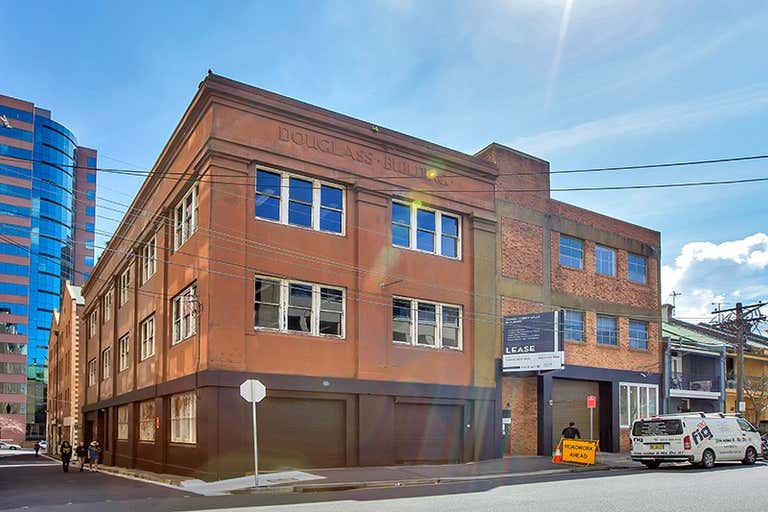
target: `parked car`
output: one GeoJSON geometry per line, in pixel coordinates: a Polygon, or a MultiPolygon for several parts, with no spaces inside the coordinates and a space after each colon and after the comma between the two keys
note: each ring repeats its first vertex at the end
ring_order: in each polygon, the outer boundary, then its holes
{"type": "Polygon", "coordinates": [[[768,433],[767,433],[762,436],[761,441],[762,439],[762,454],[764,459],[768,460],[768,433]]]}
{"type": "Polygon", "coordinates": [[[47,441],[43,440],[39,442],[39,443],[41,450],[47,451],[47,441]]]}
{"type": "Polygon", "coordinates": [[[757,429],[743,418],[724,414],[686,413],[687,414],[668,415],[634,421],[631,435],[632,446],[631,455],[632,460],[638,461],[650,468],[655,468],[664,462],[688,462],[712,469],[717,461],[740,461],[745,464],[754,464],[762,450],[762,440],[757,429]]]}
{"type": "Polygon", "coordinates": [[[21,446],[17,444],[6,442],[0,442],[0,450],[17,450],[21,449],[21,446]]]}

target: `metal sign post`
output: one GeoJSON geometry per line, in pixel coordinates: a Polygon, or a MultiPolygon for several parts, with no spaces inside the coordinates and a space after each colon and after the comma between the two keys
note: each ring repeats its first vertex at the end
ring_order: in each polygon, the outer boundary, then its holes
{"type": "Polygon", "coordinates": [[[589,440],[593,440],[594,436],[593,435],[593,414],[597,404],[597,397],[594,395],[587,395],[587,408],[589,409],[590,427],[590,435],[589,440]]]}
{"type": "Polygon", "coordinates": [[[266,395],[266,388],[261,382],[255,379],[249,379],[242,383],[240,387],[240,393],[241,397],[252,404],[253,437],[254,459],[254,467],[255,487],[259,486],[258,459],[257,424],[256,406],[266,395]]]}

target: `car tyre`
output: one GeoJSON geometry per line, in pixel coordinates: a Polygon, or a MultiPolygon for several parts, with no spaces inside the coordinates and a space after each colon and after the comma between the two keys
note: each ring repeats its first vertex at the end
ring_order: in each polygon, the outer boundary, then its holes
{"type": "Polygon", "coordinates": [[[757,459],[757,453],[753,447],[748,447],[745,454],[745,458],[743,459],[742,463],[746,465],[754,465],[757,459]]]}
{"type": "Polygon", "coordinates": [[[710,449],[706,449],[702,455],[701,465],[706,469],[712,469],[715,465],[715,453],[710,449]]]}
{"type": "Polygon", "coordinates": [[[651,461],[644,461],[642,462],[647,468],[652,469],[656,469],[659,467],[660,463],[659,461],[653,460],[651,461]]]}

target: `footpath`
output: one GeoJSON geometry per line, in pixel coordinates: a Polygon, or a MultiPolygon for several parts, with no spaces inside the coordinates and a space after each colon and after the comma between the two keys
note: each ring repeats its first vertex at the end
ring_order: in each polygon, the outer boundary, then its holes
{"type": "Polygon", "coordinates": [[[255,488],[253,475],[225,480],[210,482],[175,475],[159,474],[141,470],[101,465],[98,471],[174,487],[197,494],[213,496],[230,494],[253,493],[326,492],[361,488],[414,486],[523,477],[530,477],[625,469],[640,469],[643,465],[631,461],[627,454],[607,454],[601,456],[599,463],[592,466],[553,464],[549,457],[519,456],[462,464],[424,465],[409,465],[301,470],[260,473],[259,488],[255,488]]]}

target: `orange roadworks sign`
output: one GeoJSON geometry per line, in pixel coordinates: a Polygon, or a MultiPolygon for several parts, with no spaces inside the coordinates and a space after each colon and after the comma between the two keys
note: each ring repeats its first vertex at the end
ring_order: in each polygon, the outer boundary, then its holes
{"type": "Polygon", "coordinates": [[[596,455],[598,451],[599,442],[595,441],[568,439],[563,439],[561,443],[562,453],[562,458],[563,462],[569,462],[590,465],[594,465],[596,460],[596,455]]]}

